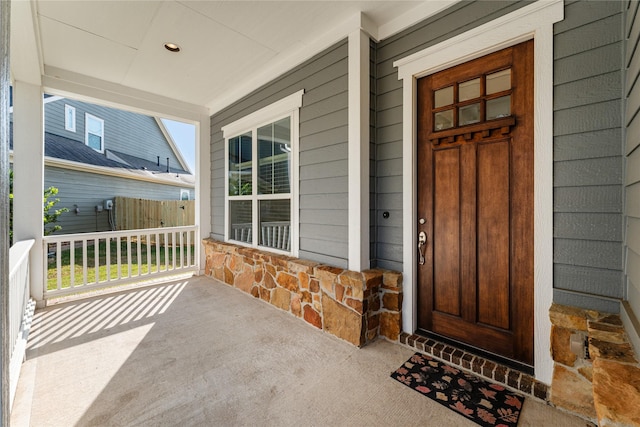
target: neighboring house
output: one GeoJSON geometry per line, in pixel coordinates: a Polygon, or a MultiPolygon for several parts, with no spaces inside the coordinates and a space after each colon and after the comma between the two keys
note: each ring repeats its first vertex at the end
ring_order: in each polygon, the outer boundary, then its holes
{"type": "Polygon", "coordinates": [[[62,226],[61,234],[113,230],[117,220],[107,207],[107,201],[119,196],[157,200],[194,200],[194,177],[161,120],[153,117],[45,94],[44,104],[45,124],[44,142],[45,146],[45,169],[44,180],[45,188],[52,186],[58,188],[60,201],[54,208],[66,207],[70,211],[60,216],[57,223],[62,226]]]}

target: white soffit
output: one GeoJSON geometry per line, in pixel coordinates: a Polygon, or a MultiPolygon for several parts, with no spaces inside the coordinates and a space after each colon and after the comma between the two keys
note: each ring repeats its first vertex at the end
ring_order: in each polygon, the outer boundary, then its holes
{"type": "Polygon", "coordinates": [[[459,0],[396,1],[384,0],[362,1],[179,1],[175,0],[153,1],[68,1],[37,0],[33,3],[41,54],[42,70],[56,70],[118,85],[195,105],[205,106],[216,111],[299,64],[359,28],[365,29],[375,39],[388,37],[449,6],[459,0]],[[163,44],[170,41],[179,44],[183,50],[176,54],[165,51],[163,44]]]}

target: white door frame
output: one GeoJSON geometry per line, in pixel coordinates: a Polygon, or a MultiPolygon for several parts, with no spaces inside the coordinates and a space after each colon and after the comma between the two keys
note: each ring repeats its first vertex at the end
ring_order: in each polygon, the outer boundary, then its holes
{"type": "Polygon", "coordinates": [[[417,270],[416,235],[417,231],[416,202],[417,191],[416,178],[417,169],[416,164],[417,143],[416,132],[416,83],[417,79],[534,38],[534,278],[534,356],[535,378],[547,384],[551,384],[553,365],[549,349],[551,325],[548,314],[553,298],[553,150],[553,24],[564,19],[564,0],[540,0],[490,22],[394,62],[394,66],[398,68],[398,76],[403,82],[403,273],[404,291],[402,327],[404,332],[413,333],[417,328],[417,270]]]}

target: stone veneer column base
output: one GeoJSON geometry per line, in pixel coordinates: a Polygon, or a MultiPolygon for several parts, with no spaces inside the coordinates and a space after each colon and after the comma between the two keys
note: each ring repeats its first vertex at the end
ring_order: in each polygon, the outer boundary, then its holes
{"type": "Polygon", "coordinates": [[[554,372],[551,391],[551,402],[556,406],[572,412],[601,426],[640,426],[640,365],[636,359],[619,315],[552,304],[550,315],[552,324],[551,341],[551,350],[554,361],[554,372]],[[575,354],[570,350],[570,338],[573,334],[582,336],[586,339],[589,359],[575,354]]]}
{"type": "Polygon", "coordinates": [[[206,257],[205,275],[212,277],[292,314],[313,326],[358,346],[362,346],[380,336],[391,341],[397,341],[401,330],[402,278],[401,273],[386,270],[374,269],[357,272],[309,261],[215,240],[209,238],[203,240],[206,257]]]}

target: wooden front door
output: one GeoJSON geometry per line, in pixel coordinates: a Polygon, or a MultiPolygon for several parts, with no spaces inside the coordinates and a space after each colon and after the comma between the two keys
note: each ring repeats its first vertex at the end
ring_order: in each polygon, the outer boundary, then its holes
{"type": "Polygon", "coordinates": [[[529,41],[418,80],[418,237],[419,250],[418,279],[418,328],[527,365],[533,366],[533,41],[529,41]]]}

